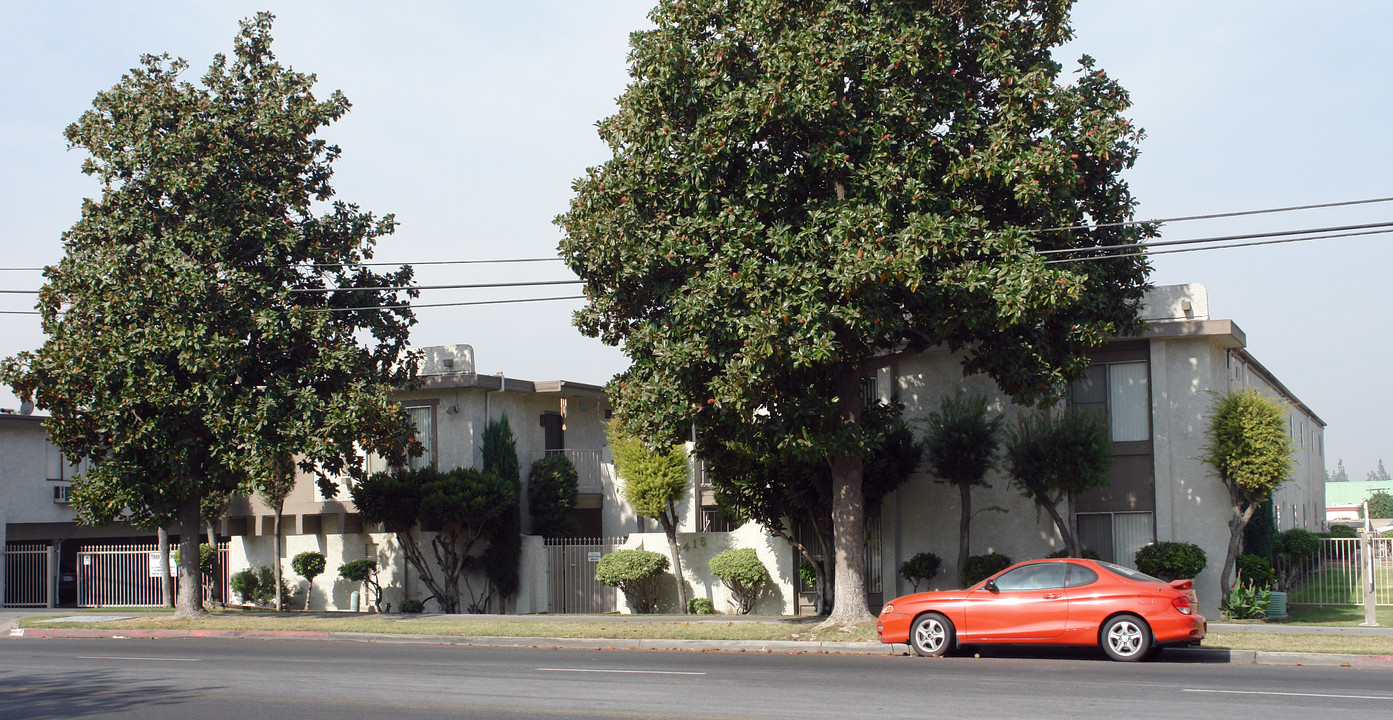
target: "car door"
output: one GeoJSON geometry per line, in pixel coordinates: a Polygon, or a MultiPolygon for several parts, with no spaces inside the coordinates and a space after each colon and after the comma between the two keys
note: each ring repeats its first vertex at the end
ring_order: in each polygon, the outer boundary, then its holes
{"type": "Polygon", "coordinates": [[[1063,634],[1068,618],[1068,595],[1065,589],[1067,563],[1043,561],[1013,568],[968,594],[965,606],[966,632],[959,632],[964,638],[976,641],[1011,640],[1046,640],[1063,634]]]}

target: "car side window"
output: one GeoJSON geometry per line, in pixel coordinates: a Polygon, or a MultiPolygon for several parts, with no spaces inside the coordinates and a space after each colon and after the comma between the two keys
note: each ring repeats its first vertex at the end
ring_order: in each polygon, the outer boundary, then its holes
{"type": "Polygon", "coordinates": [[[1068,574],[1067,583],[1066,587],[1078,587],[1090,584],[1098,580],[1099,576],[1095,571],[1082,565],[1070,564],[1068,574]]]}
{"type": "Polygon", "coordinates": [[[995,581],[997,589],[1001,591],[1008,591],[1065,588],[1066,568],[1065,563],[1047,562],[1023,566],[1010,571],[998,577],[995,581]]]}

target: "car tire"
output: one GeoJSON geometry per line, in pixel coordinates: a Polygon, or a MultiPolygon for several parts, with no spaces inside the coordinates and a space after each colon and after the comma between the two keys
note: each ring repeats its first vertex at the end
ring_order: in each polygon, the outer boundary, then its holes
{"type": "Polygon", "coordinates": [[[916,618],[910,630],[909,645],[917,655],[923,656],[942,657],[951,652],[956,644],[954,626],[944,615],[932,611],[916,618]]]}
{"type": "Polygon", "coordinates": [[[1099,640],[1103,650],[1112,660],[1124,662],[1135,662],[1149,656],[1153,643],[1149,627],[1142,619],[1134,615],[1126,614],[1110,618],[1100,629],[1099,640]]]}

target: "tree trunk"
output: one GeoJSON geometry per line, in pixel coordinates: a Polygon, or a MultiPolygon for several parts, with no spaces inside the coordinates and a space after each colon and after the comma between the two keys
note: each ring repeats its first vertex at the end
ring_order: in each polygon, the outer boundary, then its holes
{"type": "MultiPolygon", "coordinates": [[[[832,524],[834,555],[834,593],[833,606],[828,618],[820,627],[849,626],[874,621],[867,605],[864,576],[865,532],[865,514],[863,488],[863,457],[849,455],[843,449],[832,460],[832,524]]],[[[838,405],[837,414],[846,434],[854,436],[859,432],[864,405],[861,395],[861,376],[855,369],[842,370],[837,380],[838,405]]]]}
{"type": "Polygon", "coordinates": [[[215,520],[205,518],[206,522],[208,543],[212,549],[212,561],[210,571],[211,576],[208,580],[210,601],[215,605],[221,606],[225,604],[222,595],[221,570],[218,549],[218,540],[215,520]]]}
{"type": "Polygon", "coordinates": [[[199,493],[194,492],[179,504],[179,552],[178,575],[179,581],[175,609],[175,618],[188,619],[204,616],[208,613],[202,603],[202,591],[199,568],[199,547],[201,518],[199,493]]]}
{"type": "Polygon", "coordinates": [[[1241,542],[1244,529],[1253,515],[1258,503],[1251,502],[1244,506],[1240,500],[1235,499],[1231,505],[1232,514],[1229,522],[1230,536],[1225,559],[1220,576],[1220,586],[1223,597],[1227,598],[1232,589],[1233,584],[1230,578],[1233,572],[1241,542]]]}
{"type": "Polygon", "coordinates": [[[1070,528],[1069,524],[1060,514],[1057,507],[1057,503],[1048,501],[1041,504],[1051,517],[1060,533],[1063,540],[1069,557],[1079,557],[1076,539],[1070,528]]]}
{"type": "Polygon", "coordinates": [[[970,555],[971,488],[971,482],[959,483],[961,509],[959,535],[959,547],[957,567],[959,586],[965,587],[964,574],[970,555]]]}
{"type": "Polygon", "coordinates": [[[282,517],[282,508],[278,505],[274,510],[273,570],[274,576],[274,607],[276,611],[283,611],[281,571],[282,517]]]}
{"type": "Polygon", "coordinates": [[[833,461],[833,499],[834,591],[832,611],[822,627],[850,626],[875,620],[867,606],[864,576],[865,531],[862,480],[863,470],[862,459],[842,456],[833,461]]]}
{"type": "Polygon", "coordinates": [[[163,604],[169,608],[175,608],[175,590],[174,577],[171,572],[170,561],[171,555],[170,551],[168,530],[161,526],[157,531],[159,553],[163,570],[160,576],[160,582],[163,604]]]}
{"type": "Polygon", "coordinates": [[[673,506],[669,502],[668,509],[668,514],[658,518],[664,529],[668,544],[676,583],[679,606],[678,612],[683,614],[687,613],[687,597],[684,576],[680,558],[679,547],[677,539],[676,514],[673,506]]]}

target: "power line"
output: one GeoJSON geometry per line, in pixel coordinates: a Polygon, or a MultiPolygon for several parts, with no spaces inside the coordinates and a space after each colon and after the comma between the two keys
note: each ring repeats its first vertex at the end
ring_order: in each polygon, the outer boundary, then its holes
{"type": "Polygon", "coordinates": [[[546,257],[542,258],[531,258],[471,260],[430,261],[410,263],[375,262],[325,264],[317,264],[312,267],[318,268],[347,267],[398,266],[413,266],[456,265],[487,264],[523,263],[548,262],[558,262],[563,259],[559,257],[546,257]]]}
{"type": "Polygon", "coordinates": [[[390,286],[368,287],[295,288],[288,291],[294,293],[373,291],[435,290],[448,289],[474,289],[546,286],[572,284],[582,284],[583,280],[560,280],[556,281],[534,281],[503,283],[464,284],[408,286],[390,286]]]}
{"type": "Polygon", "coordinates": [[[1393,197],[1362,200],[1346,201],[1243,211],[1239,211],[1158,219],[1056,227],[1024,231],[1028,233],[1038,233],[1106,228],[1146,224],[1162,224],[1197,220],[1218,219],[1249,216],[1306,210],[1353,206],[1389,202],[1393,202],[1393,197]]]}
{"type": "Polygon", "coordinates": [[[1042,250],[1038,254],[1049,255],[1067,253],[1094,252],[1099,250],[1149,248],[1169,246],[1189,245],[1261,238],[1278,237],[1316,233],[1328,233],[1393,227],[1393,222],[1374,223],[1296,230],[1274,231],[1262,233],[1250,233],[1181,240],[1088,247],[1052,249],[1042,250]]]}
{"type": "Polygon", "coordinates": [[[339,308],[318,308],[306,309],[310,312],[338,312],[384,310],[428,308],[510,304],[568,300],[586,299],[586,296],[567,296],[536,298],[501,300],[419,304],[410,304],[383,306],[374,306],[339,308]]]}
{"type": "MultiPolygon", "coordinates": [[[[1156,251],[1148,251],[1144,249],[1138,252],[1112,253],[1076,258],[1069,258],[1043,261],[1045,265],[1157,255],[1161,255],[1212,250],[1283,244],[1324,239],[1335,239],[1393,233],[1393,228],[1378,230],[1367,230],[1356,232],[1336,234],[1235,243],[1202,247],[1190,247],[1156,251]]],[[[1115,246],[1136,248],[1140,246],[1115,246]]]]}

